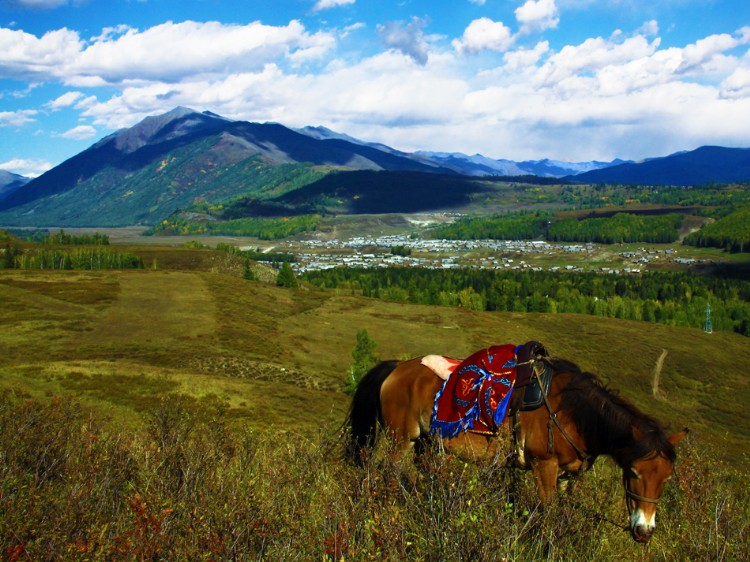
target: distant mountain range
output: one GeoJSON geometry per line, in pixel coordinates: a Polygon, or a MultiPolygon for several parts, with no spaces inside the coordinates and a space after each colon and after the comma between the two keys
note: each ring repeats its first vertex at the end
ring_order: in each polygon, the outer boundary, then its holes
{"type": "Polygon", "coordinates": [[[638,163],[625,163],[605,169],[593,170],[577,175],[575,180],[585,183],[599,183],[674,186],[704,185],[710,183],[750,182],[750,148],[729,148],[714,146],[704,146],[692,151],[678,153],[662,158],[654,158],[638,163]]]}
{"type": "Polygon", "coordinates": [[[23,176],[2,170],[0,170],[0,201],[8,197],[13,193],[28,183],[30,179],[23,176]]]}
{"type": "Polygon", "coordinates": [[[533,175],[543,177],[563,177],[617,165],[628,161],[618,159],[608,162],[591,161],[574,163],[547,159],[517,162],[504,159],[494,159],[477,154],[472,156],[461,153],[455,153],[424,151],[418,151],[414,153],[408,153],[397,151],[385,145],[377,143],[368,143],[344,134],[337,133],[324,127],[307,127],[296,130],[319,140],[338,139],[371,147],[414,160],[427,165],[447,169],[459,174],[473,176],[499,175],[504,176],[516,176],[533,175]]]}
{"type": "Polygon", "coordinates": [[[39,177],[30,179],[0,171],[0,224],[11,226],[118,226],[155,223],[179,209],[186,209],[203,202],[206,206],[230,204],[248,214],[279,214],[327,209],[339,212],[382,212],[415,211],[457,205],[488,189],[487,181],[502,176],[536,176],[577,182],[667,185],[683,185],[750,180],[750,149],[708,147],[638,163],[621,161],[572,163],[546,160],[516,162],[455,153],[427,152],[406,153],[378,143],[368,143],[318,126],[294,130],[273,122],[264,124],[230,120],[210,112],[199,112],[180,107],[160,116],[149,117],[130,128],[117,131],[39,177]]]}

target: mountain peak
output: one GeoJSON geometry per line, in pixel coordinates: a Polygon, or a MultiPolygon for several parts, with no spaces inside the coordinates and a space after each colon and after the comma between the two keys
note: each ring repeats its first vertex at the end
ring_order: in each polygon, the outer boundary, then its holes
{"type": "Polygon", "coordinates": [[[0,170],[0,200],[4,199],[9,196],[14,192],[18,190],[31,180],[31,179],[14,173],[3,170],[0,170]]]}
{"type": "Polygon", "coordinates": [[[122,129],[105,138],[94,146],[97,146],[112,142],[117,150],[123,153],[132,153],[157,139],[161,141],[169,140],[208,126],[214,126],[220,123],[225,124],[228,120],[210,112],[200,113],[190,108],[178,106],[166,113],[154,116],[149,116],[130,128],[122,129]]]}

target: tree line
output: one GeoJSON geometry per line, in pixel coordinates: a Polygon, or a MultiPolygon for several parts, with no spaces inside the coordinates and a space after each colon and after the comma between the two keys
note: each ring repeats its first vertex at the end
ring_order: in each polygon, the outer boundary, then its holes
{"type": "Polygon", "coordinates": [[[174,214],[154,227],[148,230],[143,234],[150,235],[168,235],[172,234],[181,235],[215,235],[255,237],[262,240],[272,240],[285,238],[304,231],[314,231],[322,218],[318,215],[303,215],[287,217],[269,218],[265,217],[245,218],[240,218],[229,220],[208,220],[204,218],[192,218],[178,214],[174,214]]]}
{"type": "Polygon", "coordinates": [[[62,229],[54,233],[46,229],[8,229],[7,232],[20,239],[39,244],[63,246],[101,246],[110,244],[109,236],[98,232],[91,234],[81,234],[75,235],[67,233],[62,229]]]}
{"type": "Polygon", "coordinates": [[[607,275],[589,272],[508,271],[504,272],[473,269],[438,270],[425,268],[335,268],[326,270],[306,272],[302,277],[316,287],[341,290],[363,296],[407,303],[464,307],[471,310],[558,313],[576,313],[660,323],[676,326],[703,327],[707,307],[710,303],[713,330],[733,330],[750,337],[750,281],[696,274],[691,272],[651,273],[628,276],[607,275]]]}
{"type": "Polygon", "coordinates": [[[607,244],[636,242],[659,243],[668,243],[676,241],[679,237],[679,232],[684,220],[684,215],[677,213],[672,213],[663,215],[647,216],[628,213],[618,213],[611,217],[603,218],[591,218],[582,220],[568,219],[557,221],[549,225],[546,235],[547,240],[565,242],[593,242],[607,244]]]}
{"type": "Polygon", "coordinates": [[[684,243],[690,245],[701,247],[714,247],[723,248],[730,252],[750,252],[750,206],[739,209],[713,223],[704,225],[699,231],[692,233],[685,238],[684,243]]]}
{"type": "Polygon", "coordinates": [[[676,241],[685,216],[679,213],[646,216],[630,213],[618,213],[611,217],[555,220],[551,212],[537,212],[535,213],[519,213],[497,214],[481,217],[465,217],[452,224],[435,230],[432,235],[438,238],[462,240],[487,239],[509,240],[540,239],[561,242],[589,242],[609,244],[633,242],[666,243],[676,241]]]}
{"type": "Polygon", "coordinates": [[[16,248],[7,247],[4,254],[3,267],[11,269],[78,270],[127,269],[140,269],[144,267],[143,261],[140,257],[133,254],[97,247],[73,250],[50,250],[46,249],[21,251],[16,248]]]}

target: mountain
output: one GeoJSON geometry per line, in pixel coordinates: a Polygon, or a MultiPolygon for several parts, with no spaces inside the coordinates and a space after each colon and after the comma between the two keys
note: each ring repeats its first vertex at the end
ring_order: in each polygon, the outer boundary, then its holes
{"type": "Polygon", "coordinates": [[[461,153],[454,153],[423,151],[415,153],[425,159],[438,163],[459,173],[472,176],[498,175],[505,176],[517,176],[529,174],[528,172],[519,167],[517,163],[509,160],[497,160],[477,154],[472,156],[461,153]]]}
{"type": "Polygon", "coordinates": [[[566,162],[548,159],[523,161],[519,162],[503,159],[494,159],[477,154],[472,156],[461,153],[451,153],[422,151],[415,153],[424,159],[451,169],[462,174],[474,176],[494,175],[507,176],[516,176],[533,175],[543,177],[563,177],[620,164],[625,161],[619,159],[609,162],[592,161],[588,162],[566,162]]]}
{"type": "MultiPolygon", "coordinates": [[[[197,201],[216,203],[227,199],[265,190],[277,190],[286,183],[285,174],[290,173],[304,183],[304,171],[314,168],[354,170],[435,172],[454,174],[452,170],[406,157],[397,151],[389,151],[339,138],[316,138],[274,123],[253,123],[229,120],[208,112],[201,113],[179,107],[163,115],[147,118],[134,126],[109,135],[82,152],[9,194],[0,203],[0,223],[12,225],[113,226],[132,224],[154,224],[178,208],[185,208],[197,201]]],[[[319,174],[308,174],[310,179],[318,179],[319,174]]]]}
{"type": "Polygon", "coordinates": [[[0,201],[8,197],[15,192],[28,183],[31,179],[26,177],[3,170],[0,170],[0,201]]]}
{"type": "Polygon", "coordinates": [[[750,148],[731,148],[712,146],[704,146],[692,151],[682,152],[659,158],[655,158],[636,163],[626,163],[606,168],[583,173],[567,178],[575,181],[585,183],[600,183],[683,186],[750,181],[750,148]]]}
{"type": "Polygon", "coordinates": [[[525,183],[574,182],[679,185],[750,180],[750,150],[710,147],[641,162],[564,162],[548,159],[519,162],[458,153],[432,152],[406,153],[378,143],[369,143],[319,126],[294,130],[277,123],[256,123],[230,120],[215,114],[178,107],[162,115],[148,117],[132,127],[115,132],[32,181],[6,173],[0,176],[0,224],[11,226],[101,227],[106,226],[153,225],[184,212],[202,214],[208,220],[320,212],[377,213],[455,209],[491,196],[508,176],[525,183]]]}
{"type": "Polygon", "coordinates": [[[526,161],[518,163],[519,167],[524,170],[525,173],[544,177],[562,177],[581,174],[589,171],[603,169],[623,164],[628,162],[618,158],[610,162],[593,161],[583,162],[567,162],[547,159],[526,161]]]}
{"type": "Polygon", "coordinates": [[[627,162],[618,158],[610,162],[591,161],[587,162],[568,162],[546,159],[517,162],[505,159],[494,159],[478,154],[472,156],[457,152],[420,151],[412,153],[401,152],[383,144],[366,142],[347,135],[335,132],[325,127],[313,127],[309,126],[296,130],[317,139],[340,139],[385,151],[437,168],[449,169],[458,174],[472,176],[522,176],[533,175],[543,177],[562,177],[621,164],[627,162]]]}

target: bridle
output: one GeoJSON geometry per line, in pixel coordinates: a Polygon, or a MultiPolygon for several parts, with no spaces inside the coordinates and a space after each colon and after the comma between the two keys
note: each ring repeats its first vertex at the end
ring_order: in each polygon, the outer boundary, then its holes
{"type": "MultiPolygon", "coordinates": [[[[593,462],[594,457],[576,444],[570,435],[561,424],[557,418],[557,412],[553,410],[546,394],[543,391],[542,395],[544,402],[549,414],[548,431],[548,450],[552,454],[553,446],[553,426],[554,424],[566,440],[574,449],[582,462],[579,472],[585,471],[593,462]]],[[[623,476],[623,484],[625,492],[625,496],[629,517],[631,516],[635,508],[635,501],[650,503],[657,505],[661,499],[661,495],[656,498],[651,498],[637,494],[630,489],[629,484],[631,478],[625,474],[623,476]]],[[[543,388],[539,370],[537,367],[537,362],[543,362],[542,357],[536,357],[527,362],[532,364],[533,374],[541,388],[543,388]]]]}
{"type": "Polygon", "coordinates": [[[625,492],[626,502],[629,516],[632,516],[635,506],[635,501],[639,501],[658,505],[662,495],[656,498],[651,498],[637,494],[630,489],[629,485],[631,478],[624,475],[623,478],[623,484],[625,492]]]}

